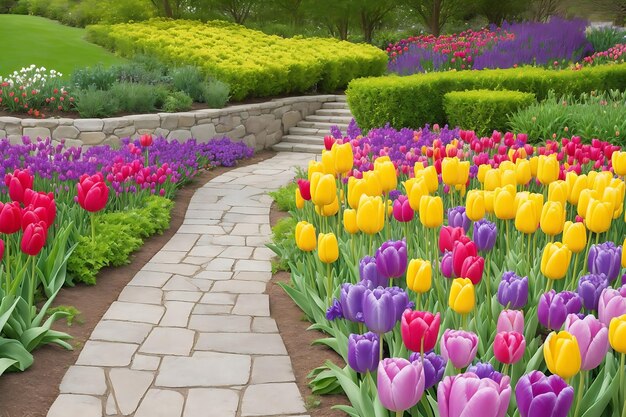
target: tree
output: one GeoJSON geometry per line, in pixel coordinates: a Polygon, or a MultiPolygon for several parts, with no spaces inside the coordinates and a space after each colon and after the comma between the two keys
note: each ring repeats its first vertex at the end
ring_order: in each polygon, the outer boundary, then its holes
{"type": "Polygon", "coordinates": [[[605,12],[613,16],[613,23],[618,26],[623,26],[626,22],[626,0],[599,0],[592,3],[595,8],[596,6],[598,10],[605,12]]]}
{"type": "Polygon", "coordinates": [[[315,0],[309,1],[305,4],[305,12],[310,15],[313,21],[321,23],[328,31],[331,36],[338,38],[342,40],[347,40],[349,33],[350,25],[354,11],[353,6],[354,0],[315,0]]]}
{"type": "Polygon", "coordinates": [[[372,43],[373,36],[374,32],[382,26],[386,18],[397,6],[397,1],[393,0],[379,1],[381,0],[353,0],[354,8],[359,18],[361,29],[363,33],[364,39],[367,43],[372,43]]]}
{"type": "Polygon", "coordinates": [[[246,20],[250,17],[259,2],[258,0],[211,0],[211,4],[215,10],[231,18],[238,24],[244,24],[246,20]]]}
{"type": "Polygon", "coordinates": [[[533,21],[546,21],[552,16],[559,14],[561,12],[562,0],[536,0],[532,2],[531,9],[531,17],[533,21]]]}
{"type": "Polygon", "coordinates": [[[303,19],[303,12],[302,7],[305,0],[274,0],[274,4],[277,9],[283,11],[288,17],[291,24],[294,28],[301,24],[303,19]]]}
{"type": "Polygon", "coordinates": [[[521,17],[522,14],[528,10],[529,6],[529,2],[516,0],[480,0],[477,2],[478,12],[487,18],[489,22],[500,26],[504,20],[515,20],[521,17]]]}
{"type": "Polygon", "coordinates": [[[462,0],[408,0],[404,3],[415,11],[424,25],[425,25],[429,32],[436,36],[439,36],[444,26],[449,19],[457,14],[461,10],[462,4],[462,0]]]}

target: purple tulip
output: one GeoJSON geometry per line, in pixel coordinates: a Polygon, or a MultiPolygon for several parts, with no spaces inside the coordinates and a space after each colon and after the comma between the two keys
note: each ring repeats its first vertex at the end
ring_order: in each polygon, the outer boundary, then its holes
{"type": "Polygon", "coordinates": [[[388,278],[399,278],[406,272],[407,264],[407,255],[406,240],[400,240],[398,241],[390,241],[384,242],[376,252],[376,265],[380,274],[388,278]]]}
{"type": "Polygon", "coordinates": [[[503,275],[500,283],[498,289],[497,297],[500,304],[506,308],[515,309],[522,309],[527,304],[528,298],[528,277],[520,277],[511,271],[507,271],[503,275]]]}
{"type": "Polygon", "coordinates": [[[376,265],[376,259],[370,256],[366,256],[361,259],[359,265],[359,269],[360,277],[361,281],[368,281],[371,285],[372,289],[380,286],[385,287],[389,285],[389,279],[378,272],[378,269],[376,265]]]}
{"type": "Polygon", "coordinates": [[[614,318],[626,314],[626,284],[618,289],[607,288],[601,293],[598,305],[598,316],[601,322],[608,326],[610,325],[610,321],[614,318]]]}
{"type": "Polygon", "coordinates": [[[408,295],[406,291],[399,287],[390,287],[386,289],[392,296],[396,321],[400,321],[405,310],[414,308],[414,303],[410,301],[408,295]]]}
{"type": "Polygon", "coordinates": [[[540,298],[537,311],[539,322],[545,327],[552,330],[557,330],[561,328],[568,314],[576,314],[582,309],[582,301],[578,294],[570,291],[566,291],[558,293],[551,289],[548,293],[544,293],[540,298]]]}
{"type": "Polygon", "coordinates": [[[498,383],[502,380],[503,375],[499,372],[495,370],[493,366],[489,363],[478,362],[477,364],[469,366],[467,369],[467,371],[475,374],[482,379],[486,378],[491,379],[498,383]]]}
{"type": "Polygon", "coordinates": [[[608,330],[606,326],[592,315],[588,315],[581,320],[576,314],[571,314],[566,317],[565,329],[576,337],[580,351],[582,360],[581,370],[590,370],[595,368],[601,364],[607,354],[609,346],[608,335],[608,330]]]}
{"type": "Polygon", "coordinates": [[[594,274],[605,274],[608,280],[611,281],[615,280],[618,276],[621,266],[621,256],[622,250],[621,246],[617,246],[612,242],[608,241],[597,245],[592,245],[589,251],[588,258],[589,271],[594,274]]]}
{"type": "Polygon", "coordinates": [[[358,334],[350,334],[348,341],[348,363],[351,368],[357,372],[361,373],[372,372],[376,370],[379,362],[379,336],[373,333],[369,332],[362,335],[358,334]]]}
{"type": "Polygon", "coordinates": [[[608,281],[605,274],[601,273],[602,274],[589,274],[581,277],[578,284],[577,291],[578,295],[581,297],[584,308],[588,310],[597,310],[600,296],[603,290],[608,287],[608,281]]]}
{"type": "Polygon", "coordinates": [[[471,222],[466,214],[466,210],[464,206],[457,206],[447,210],[448,225],[454,227],[462,227],[466,234],[470,228],[471,222]]]}
{"type": "Polygon", "coordinates": [[[459,369],[467,367],[474,359],[477,353],[478,341],[477,335],[471,332],[460,330],[446,329],[441,339],[440,344],[441,355],[446,361],[449,360],[455,368],[459,369]]]}
{"type": "Polygon", "coordinates": [[[443,255],[441,261],[440,269],[442,273],[443,276],[447,278],[453,278],[454,276],[453,265],[453,259],[452,252],[450,251],[446,251],[443,255]]]}
{"type": "MultiPolygon", "coordinates": [[[[446,360],[432,351],[424,355],[422,364],[423,366],[425,378],[425,390],[427,390],[440,382],[444,373],[446,365],[446,360]]],[[[410,362],[422,360],[420,352],[413,352],[409,357],[410,362]]]]}
{"type": "Polygon", "coordinates": [[[626,285],[626,274],[623,274],[621,278],[621,282],[622,286],[626,285]]]}
{"type": "Polygon", "coordinates": [[[522,376],[518,381],[515,390],[517,404],[521,417],[567,417],[573,402],[574,394],[574,389],[565,382],[562,378],[557,375],[552,375],[548,377],[539,371],[533,371],[528,374],[522,376]]]}
{"type": "Polygon", "coordinates": [[[364,294],[363,305],[363,315],[364,321],[369,330],[378,334],[383,334],[392,330],[398,320],[396,316],[393,294],[385,289],[380,287],[373,290],[366,290],[364,294]]]}
{"type": "Polygon", "coordinates": [[[353,322],[359,323],[364,321],[363,310],[363,306],[364,294],[368,289],[366,285],[362,283],[353,284],[345,283],[341,285],[340,298],[340,305],[343,318],[353,322]]]}
{"type": "Polygon", "coordinates": [[[343,313],[341,307],[340,301],[336,299],[333,299],[333,304],[328,308],[326,312],[326,316],[327,320],[332,321],[338,319],[344,318],[343,313]]]}
{"type": "Polygon", "coordinates": [[[425,379],[424,370],[421,361],[410,362],[402,358],[387,358],[379,362],[377,379],[378,397],[382,405],[386,408],[392,411],[402,411],[410,408],[416,405],[421,399],[424,393],[425,379]]]}
{"type": "Polygon", "coordinates": [[[473,239],[479,251],[488,251],[492,250],[495,244],[497,235],[497,229],[496,224],[485,219],[482,219],[474,223],[473,234],[473,239]]]}
{"type": "Polygon", "coordinates": [[[511,394],[510,377],[504,376],[499,383],[489,378],[480,379],[476,374],[468,372],[463,374],[445,377],[438,387],[437,394],[437,399],[440,417],[505,417],[509,405],[511,394]]]}

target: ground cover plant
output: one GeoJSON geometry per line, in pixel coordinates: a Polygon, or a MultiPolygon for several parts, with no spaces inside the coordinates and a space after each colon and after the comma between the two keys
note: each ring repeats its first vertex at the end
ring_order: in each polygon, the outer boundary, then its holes
{"type": "Polygon", "coordinates": [[[381,75],[385,71],[386,57],[383,52],[369,45],[357,45],[332,39],[281,38],[222,21],[203,23],[194,21],[153,19],[145,22],[113,25],[93,25],[88,30],[89,39],[124,56],[131,56],[139,52],[152,54],[164,62],[177,65],[184,64],[197,65],[204,73],[230,85],[233,98],[238,101],[246,97],[265,96],[292,93],[301,93],[315,89],[321,92],[332,92],[347,85],[351,79],[371,75],[381,75]]]}
{"type": "Polygon", "coordinates": [[[33,364],[32,351],[43,344],[54,343],[69,349],[69,335],[50,329],[53,322],[72,313],[66,309],[57,309],[47,317],[48,309],[62,286],[79,283],[95,284],[98,271],[105,266],[117,266],[128,262],[130,254],[142,244],[144,239],[168,228],[173,195],[176,190],[192,179],[198,171],[216,166],[232,166],[238,160],[252,155],[253,150],[242,143],[233,143],[228,138],[217,139],[201,144],[192,139],[183,143],[145,135],[136,140],[124,139],[119,149],[103,146],[93,147],[84,151],[80,148],[64,148],[63,143],[56,145],[49,139],[33,141],[25,137],[22,144],[12,144],[6,139],[0,140],[0,154],[4,155],[0,167],[0,175],[4,180],[0,186],[0,374],[6,371],[23,371],[33,364]]]}
{"type": "Polygon", "coordinates": [[[348,136],[327,136],[321,158],[310,162],[307,175],[297,181],[292,215],[297,224],[291,241],[283,238],[271,246],[291,268],[291,283],[283,287],[313,324],[312,328],[326,332],[329,337],[318,341],[335,350],[348,363],[343,369],[329,362],[317,370],[311,384],[320,394],[339,385],[352,404],[336,407],[352,416],[567,416],[622,416],[626,414],[624,386],[626,349],[626,283],[623,252],[626,155],[618,146],[595,139],[588,145],[575,136],[534,147],[527,143],[527,135],[495,132],[486,138],[460,129],[429,127],[419,130],[372,129],[365,137],[353,125],[348,136]]]}

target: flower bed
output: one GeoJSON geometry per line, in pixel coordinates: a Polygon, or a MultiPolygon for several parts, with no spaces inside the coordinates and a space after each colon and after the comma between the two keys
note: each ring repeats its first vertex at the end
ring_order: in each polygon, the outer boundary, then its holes
{"type": "Polygon", "coordinates": [[[335,350],[348,364],[344,369],[328,363],[324,369],[317,369],[312,384],[317,393],[341,388],[352,405],[336,407],[354,416],[389,416],[388,410],[399,416],[543,416],[548,415],[601,416],[626,414],[624,387],[626,348],[626,283],[620,269],[626,266],[623,253],[626,153],[610,143],[595,140],[589,146],[576,137],[534,148],[526,143],[527,135],[507,133],[479,139],[472,132],[432,128],[396,131],[388,128],[370,131],[367,137],[328,138],[320,160],[309,163],[308,176],[297,181],[294,240],[283,240],[272,247],[291,268],[291,284],[283,287],[316,328],[331,336],[320,341],[335,350]]]}
{"type": "Polygon", "coordinates": [[[7,139],[0,141],[0,152],[4,157],[0,169],[4,182],[0,188],[0,321],[0,374],[5,371],[23,371],[33,363],[31,351],[43,344],[54,343],[69,349],[69,335],[51,330],[53,322],[69,313],[57,310],[47,319],[48,309],[63,285],[74,285],[78,280],[94,285],[97,272],[102,266],[127,264],[130,253],[143,243],[143,239],[168,227],[171,198],[177,189],[192,179],[198,170],[220,165],[232,166],[239,159],[251,156],[253,151],[241,143],[232,143],[226,138],[199,145],[193,140],[181,143],[145,135],[136,141],[125,140],[121,149],[114,150],[107,146],[95,147],[84,152],[79,148],[64,149],[63,144],[52,146],[50,139],[34,141],[24,138],[23,144],[11,145],[7,139]],[[45,300],[39,309],[36,302],[39,297],[45,300]]]}

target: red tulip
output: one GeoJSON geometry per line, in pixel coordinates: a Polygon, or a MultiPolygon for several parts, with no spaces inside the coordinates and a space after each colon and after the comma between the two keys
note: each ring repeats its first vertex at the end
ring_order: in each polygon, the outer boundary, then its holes
{"type": "Polygon", "coordinates": [[[8,234],[12,234],[20,230],[21,222],[21,211],[20,206],[18,202],[13,202],[2,204],[4,203],[0,202],[0,233],[8,234]]]}
{"type": "Polygon", "coordinates": [[[139,139],[141,146],[146,147],[151,146],[153,142],[153,139],[151,134],[145,134],[139,137],[141,138],[139,139]]]}
{"type": "Polygon", "coordinates": [[[459,240],[453,244],[452,257],[453,269],[454,273],[457,277],[461,277],[462,267],[464,260],[470,256],[477,256],[477,249],[475,244],[472,240],[465,242],[459,240]]]}
{"type": "Polygon", "coordinates": [[[421,352],[423,347],[423,352],[427,352],[433,349],[437,342],[440,324],[440,313],[434,315],[426,311],[413,311],[408,309],[402,314],[401,325],[401,331],[403,342],[408,349],[415,352],[421,352]]]}
{"type": "Polygon", "coordinates": [[[108,199],[109,189],[104,180],[102,174],[99,173],[91,176],[85,174],[81,176],[78,185],[77,183],[78,198],[78,202],[82,208],[90,212],[96,212],[101,210],[106,206],[108,199]]]}
{"type": "Polygon", "coordinates": [[[27,169],[23,170],[16,170],[11,174],[5,174],[5,184],[9,189],[9,194],[10,198],[14,201],[23,202],[25,190],[32,189],[33,185],[34,178],[27,169]]]}
{"type": "Polygon", "coordinates": [[[31,256],[37,255],[46,243],[47,235],[47,230],[45,222],[42,221],[29,224],[24,231],[21,242],[21,251],[31,256]]]}
{"type": "Polygon", "coordinates": [[[521,333],[515,332],[498,332],[494,341],[494,354],[497,360],[505,364],[512,364],[517,362],[522,359],[526,346],[525,338],[521,333]]]}
{"type": "Polygon", "coordinates": [[[46,222],[49,228],[53,224],[56,216],[56,203],[52,193],[36,192],[32,190],[26,190],[24,197],[24,204],[27,206],[32,205],[35,210],[41,219],[46,222]]]}
{"type": "Polygon", "coordinates": [[[464,235],[464,231],[462,227],[457,227],[445,226],[440,228],[439,245],[439,249],[442,254],[446,251],[452,251],[454,243],[462,236],[464,235]]]}
{"type": "Polygon", "coordinates": [[[310,181],[302,179],[298,179],[297,184],[299,188],[302,198],[307,201],[311,200],[310,181]]]}
{"type": "Polygon", "coordinates": [[[24,231],[30,224],[42,222],[46,224],[46,228],[50,227],[47,221],[47,211],[43,208],[36,208],[30,205],[23,210],[22,209],[21,224],[21,229],[24,231]]]}
{"type": "Polygon", "coordinates": [[[329,151],[331,150],[333,145],[336,141],[336,139],[332,136],[328,135],[324,137],[324,145],[326,150],[329,151]]]}
{"type": "Polygon", "coordinates": [[[463,278],[469,278],[475,286],[481,281],[484,268],[484,258],[479,256],[468,256],[463,262],[461,268],[461,273],[459,276],[463,278]]]}

